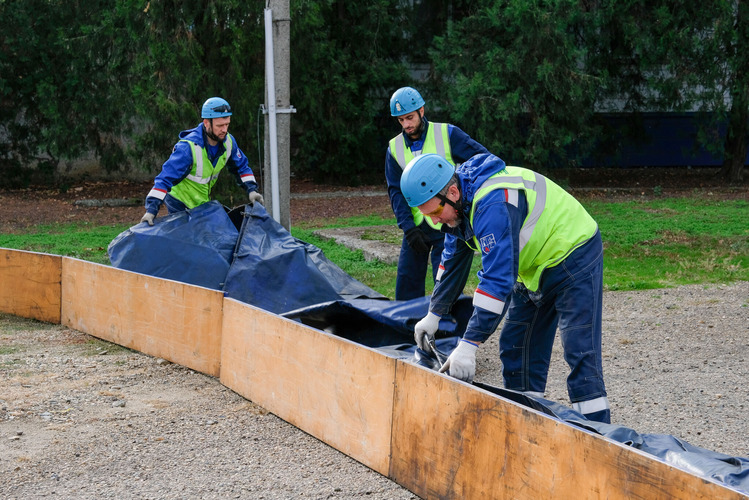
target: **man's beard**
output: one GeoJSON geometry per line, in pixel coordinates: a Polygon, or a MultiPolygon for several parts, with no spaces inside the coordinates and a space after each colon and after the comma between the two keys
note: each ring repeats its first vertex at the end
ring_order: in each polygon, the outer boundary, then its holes
{"type": "Polygon", "coordinates": [[[419,124],[416,128],[415,126],[414,132],[410,134],[408,134],[411,139],[418,139],[422,135],[424,128],[425,123],[423,119],[423,118],[420,117],[419,124]]]}
{"type": "Polygon", "coordinates": [[[210,139],[215,141],[218,142],[222,142],[222,140],[217,136],[213,133],[212,128],[210,131],[206,129],[206,134],[210,139]]]}
{"type": "Polygon", "coordinates": [[[445,223],[451,228],[455,228],[459,227],[462,221],[462,219],[460,216],[456,216],[455,220],[445,223]]]}

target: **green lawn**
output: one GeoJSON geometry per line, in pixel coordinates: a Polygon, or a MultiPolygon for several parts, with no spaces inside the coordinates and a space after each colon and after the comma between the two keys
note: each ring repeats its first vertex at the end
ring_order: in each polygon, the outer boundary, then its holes
{"type": "MultiPolygon", "coordinates": [[[[604,202],[582,202],[599,224],[604,244],[604,285],[606,290],[627,290],[657,288],[699,283],[726,283],[738,280],[749,280],[749,232],[747,221],[749,203],[740,200],[724,201],[701,200],[690,198],[666,198],[653,201],[604,202]]],[[[325,254],[352,276],[390,297],[394,296],[396,266],[365,262],[361,251],[352,251],[311,234],[316,227],[291,228],[294,235],[321,248],[325,254]]],[[[349,219],[335,219],[322,227],[330,228],[380,225],[384,224],[395,225],[395,219],[358,217],[349,219]]],[[[470,294],[479,282],[476,276],[481,260],[476,256],[473,270],[465,291],[470,294]]]]}
{"type": "MultiPolygon", "coordinates": [[[[584,202],[585,207],[598,222],[604,242],[604,285],[607,290],[626,290],[656,288],[698,283],[727,283],[738,280],[749,280],[749,204],[744,200],[715,201],[693,198],[665,198],[656,200],[617,202],[584,202]]],[[[0,234],[0,246],[74,257],[108,265],[107,247],[114,238],[129,226],[123,225],[94,226],[87,224],[67,224],[63,225],[41,225],[30,228],[23,234],[0,234]]],[[[322,248],[324,254],[351,276],[389,297],[394,297],[396,266],[377,261],[366,262],[361,251],[353,251],[335,243],[315,236],[312,231],[324,227],[395,226],[395,219],[372,216],[358,216],[349,218],[332,219],[316,225],[302,224],[291,228],[293,236],[322,248]]],[[[465,291],[471,294],[477,283],[476,272],[480,264],[477,256],[471,278],[465,291]]],[[[399,242],[397,236],[388,238],[395,243],[399,242]]]]}
{"type": "Polygon", "coordinates": [[[747,221],[749,206],[746,201],[717,201],[689,198],[671,198],[661,200],[618,203],[595,202],[586,204],[588,211],[598,221],[604,243],[604,283],[608,290],[644,289],[698,283],[720,283],[749,279],[749,225],[747,221]]]}

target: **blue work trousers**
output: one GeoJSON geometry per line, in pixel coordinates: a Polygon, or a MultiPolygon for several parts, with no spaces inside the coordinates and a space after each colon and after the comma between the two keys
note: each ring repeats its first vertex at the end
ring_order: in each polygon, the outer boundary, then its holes
{"type": "Polygon", "coordinates": [[[408,244],[404,234],[403,236],[397,271],[395,296],[395,300],[410,300],[416,298],[424,297],[426,292],[425,282],[430,256],[431,258],[433,279],[435,281],[444,245],[444,234],[425,223],[423,223],[418,227],[429,236],[429,251],[425,253],[419,253],[413,250],[408,244]]]}
{"type": "Polygon", "coordinates": [[[571,369],[566,382],[571,403],[589,402],[598,407],[592,419],[609,422],[610,415],[602,368],[602,299],[603,253],[600,231],[593,238],[574,251],[561,263],[544,271],[537,292],[530,292],[521,282],[515,285],[500,337],[500,357],[503,367],[503,380],[507,389],[544,394],[554,339],[558,327],[566,361],[571,369]]]}

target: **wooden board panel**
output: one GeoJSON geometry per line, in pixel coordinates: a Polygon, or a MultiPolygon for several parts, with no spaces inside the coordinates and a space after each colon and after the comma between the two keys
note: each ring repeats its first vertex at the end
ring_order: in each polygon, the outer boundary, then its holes
{"type": "Polygon", "coordinates": [[[292,424],[384,475],[388,472],[395,360],[375,351],[231,299],[225,299],[223,333],[221,382],[234,391],[260,405],[292,424]]]}
{"type": "Polygon", "coordinates": [[[16,250],[0,248],[0,311],[22,317],[60,324],[61,306],[61,267],[62,257],[53,255],[16,250]]]}
{"type": "Polygon", "coordinates": [[[700,499],[745,498],[739,493],[670,466],[652,456],[549,417],[422,367],[398,362],[396,370],[396,392],[394,405],[392,458],[390,478],[424,498],[611,498],[631,499],[636,498],[700,499]]]}
{"type": "Polygon", "coordinates": [[[220,371],[220,354],[223,293],[218,291],[149,276],[70,258],[64,258],[62,265],[62,323],[69,327],[150,355],[163,358],[209,375],[218,376],[220,371]]]}

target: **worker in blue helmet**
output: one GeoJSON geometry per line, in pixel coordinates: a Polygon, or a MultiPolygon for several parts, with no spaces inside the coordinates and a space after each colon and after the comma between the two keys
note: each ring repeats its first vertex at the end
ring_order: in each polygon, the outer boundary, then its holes
{"type": "Polygon", "coordinates": [[[220,97],[211,97],[204,102],[201,112],[202,122],[194,128],[180,132],[178,141],[175,145],[170,156],[162,166],[161,172],[156,176],[153,187],[146,197],[146,212],[140,220],[152,226],[162,204],[166,205],[168,212],[173,213],[196,207],[211,200],[211,190],[218,178],[220,171],[225,167],[235,178],[238,185],[242,186],[248,194],[250,203],[263,203],[263,197],[258,191],[258,186],[254,175],[246,156],[241,150],[232,135],[228,133],[232,112],[229,102],[220,97]]]}
{"type": "Polygon", "coordinates": [[[477,350],[505,318],[499,341],[504,386],[539,397],[544,396],[553,343],[558,328],[570,373],[567,379],[568,394],[574,408],[590,420],[610,423],[610,410],[602,372],[602,321],[603,253],[601,237],[597,224],[578,201],[551,180],[531,170],[509,166],[493,154],[479,154],[456,167],[438,154],[425,154],[412,160],[402,175],[401,190],[406,201],[434,223],[441,223],[446,236],[438,280],[431,298],[428,314],[415,325],[414,336],[419,349],[428,356],[442,316],[446,316],[466,285],[475,252],[481,256],[478,286],[473,297],[473,312],[462,337],[439,371],[471,383],[475,375],[477,350]]]}
{"type": "Polygon", "coordinates": [[[386,154],[385,172],[391,206],[403,235],[397,271],[395,300],[408,300],[425,296],[425,281],[431,256],[433,280],[437,278],[437,268],[443,248],[444,235],[416,210],[409,207],[400,189],[400,181],[403,170],[411,159],[421,154],[438,153],[453,164],[462,162],[477,154],[488,152],[485,147],[473,139],[458,127],[451,124],[429,122],[425,116],[425,101],[419,92],[411,87],[404,87],[395,91],[390,100],[391,115],[397,119],[402,131],[390,141],[386,154]]]}

